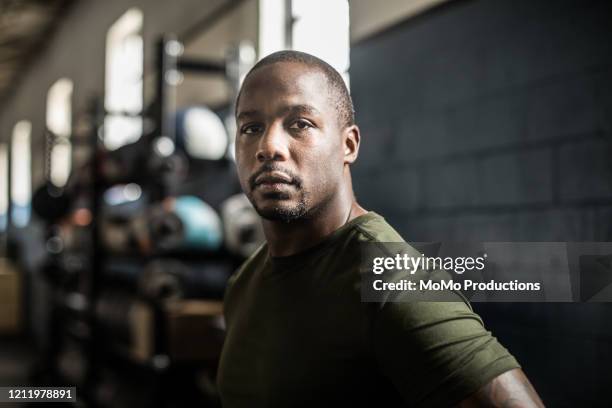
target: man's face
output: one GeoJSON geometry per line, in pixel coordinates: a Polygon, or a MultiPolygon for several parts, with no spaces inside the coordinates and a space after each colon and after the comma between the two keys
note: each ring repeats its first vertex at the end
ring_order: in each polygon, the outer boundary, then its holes
{"type": "Polygon", "coordinates": [[[300,63],[281,62],[262,67],[252,73],[244,83],[237,108],[236,160],[241,187],[257,211],[263,218],[288,222],[313,215],[332,199],[342,179],[344,162],[342,131],[327,81],[323,74],[300,63]]]}

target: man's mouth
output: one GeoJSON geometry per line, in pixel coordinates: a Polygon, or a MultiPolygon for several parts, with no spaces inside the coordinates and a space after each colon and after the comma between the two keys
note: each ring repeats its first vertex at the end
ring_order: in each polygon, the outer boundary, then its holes
{"type": "Polygon", "coordinates": [[[265,195],[270,194],[287,194],[289,189],[291,189],[295,184],[293,178],[279,171],[273,171],[269,172],[266,172],[256,177],[253,184],[253,190],[258,190],[265,195]]]}
{"type": "Polygon", "coordinates": [[[293,180],[287,175],[277,171],[273,171],[262,174],[255,179],[255,187],[263,186],[284,185],[293,185],[293,180]]]}

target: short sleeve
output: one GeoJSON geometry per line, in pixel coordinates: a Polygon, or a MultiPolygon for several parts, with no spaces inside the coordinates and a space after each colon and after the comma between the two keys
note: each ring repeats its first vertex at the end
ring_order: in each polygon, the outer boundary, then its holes
{"type": "Polygon", "coordinates": [[[376,311],[372,326],[372,337],[375,357],[382,373],[390,379],[409,406],[420,407],[448,407],[460,402],[497,376],[509,370],[520,367],[514,357],[486,330],[479,316],[472,311],[469,305],[458,298],[458,302],[408,302],[386,303],[376,311]]]}

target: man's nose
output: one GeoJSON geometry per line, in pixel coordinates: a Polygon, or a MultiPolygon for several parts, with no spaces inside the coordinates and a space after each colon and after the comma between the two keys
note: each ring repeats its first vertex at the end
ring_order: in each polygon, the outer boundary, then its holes
{"type": "Polygon", "coordinates": [[[272,161],[284,161],[288,159],[289,155],[288,136],[284,130],[283,126],[280,124],[274,124],[267,129],[261,138],[256,155],[257,160],[261,162],[272,161]]]}

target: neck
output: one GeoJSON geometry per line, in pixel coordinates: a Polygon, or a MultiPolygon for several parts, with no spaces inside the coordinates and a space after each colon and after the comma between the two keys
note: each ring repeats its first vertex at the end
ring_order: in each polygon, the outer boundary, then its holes
{"type": "Polygon", "coordinates": [[[332,199],[309,218],[287,223],[277,221],[263,220],[264,231],[271,255],[275,257],[292,255],[303,251],[317,244],[329,235],[341,227],[347,222],[356,217],[368,212],[356,203],[349,177],[348,183],[344,183],[344,188],[339,189],[332,199]]]}

